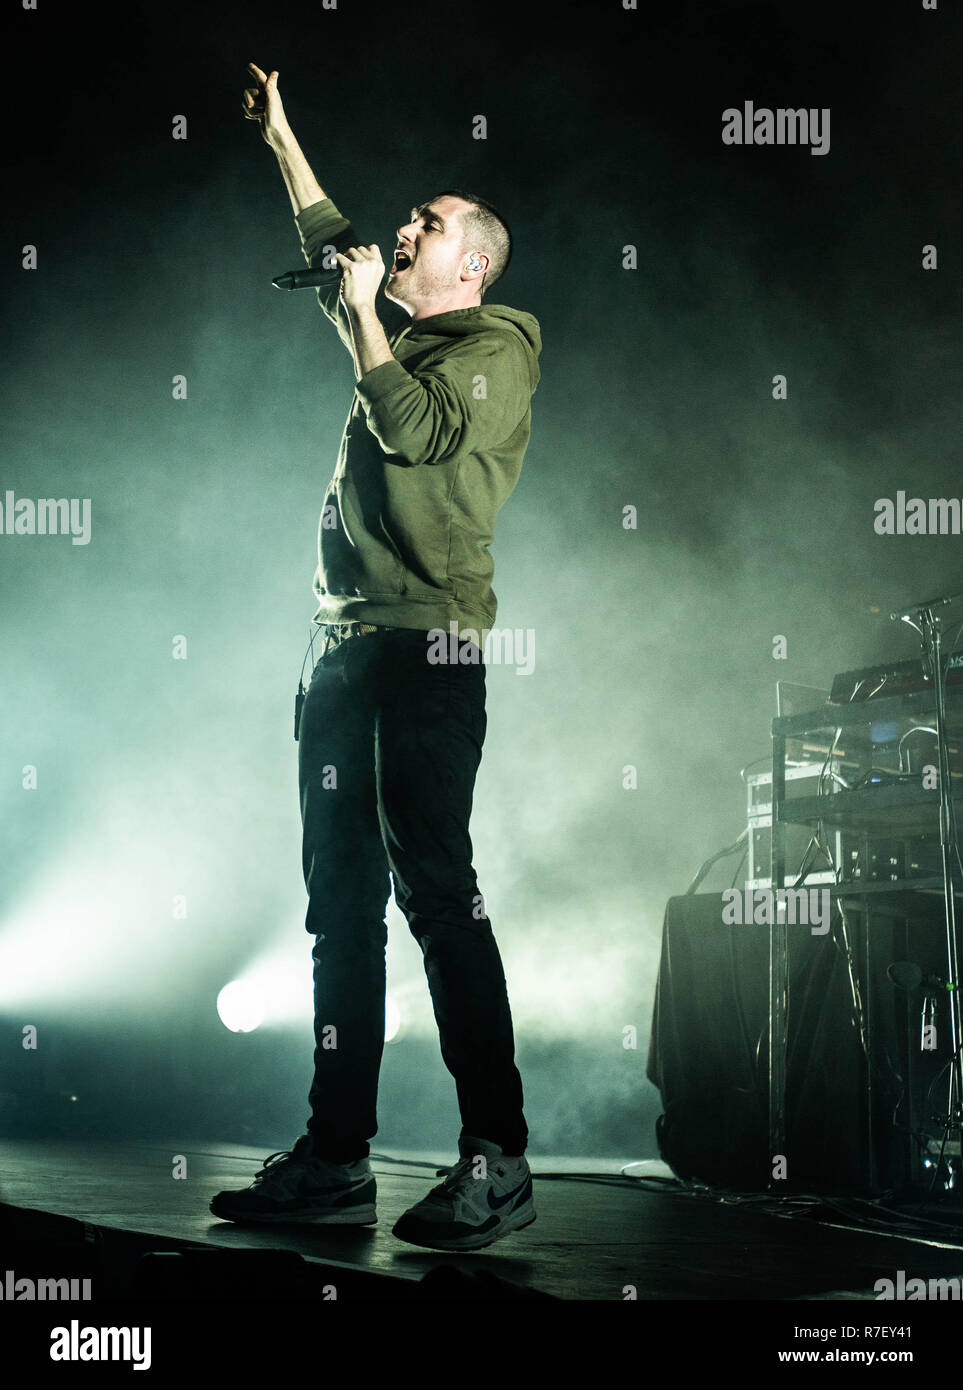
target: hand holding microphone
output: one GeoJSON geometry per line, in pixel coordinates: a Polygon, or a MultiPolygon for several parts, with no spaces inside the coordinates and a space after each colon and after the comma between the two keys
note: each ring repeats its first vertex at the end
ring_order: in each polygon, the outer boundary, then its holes
{"type": "Polygon", "coordinates": [[[374,309],[376,295],[385,273],[385,268],[379,248],[375,243],[365,247],[350,247],[346,254],[337,253],[335,257],[342,271],[340,296],[349,313],[358,313],[368,309],[374,309]]]}

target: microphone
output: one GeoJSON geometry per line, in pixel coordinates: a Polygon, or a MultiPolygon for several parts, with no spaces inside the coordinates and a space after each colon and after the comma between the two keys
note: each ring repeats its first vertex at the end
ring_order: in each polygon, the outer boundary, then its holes
{"type": "Polygon", "coordinates": [[[272,281],[273,286],[279,289],[290,290],[306,288],[314,288],[324,285],[337,283],[342,277],[341,267],[330,270],[319,268],[309,268],[290,271],[276,277],[272,281]]]}
{"type": "Polygon", "coordinates": [[[903,611],[894,611],[890,613],[890,620],[894,621],[907,619],[921,610],[947,605],[962,595],[958,595],[940,596],[916,605],[903,611]]]}

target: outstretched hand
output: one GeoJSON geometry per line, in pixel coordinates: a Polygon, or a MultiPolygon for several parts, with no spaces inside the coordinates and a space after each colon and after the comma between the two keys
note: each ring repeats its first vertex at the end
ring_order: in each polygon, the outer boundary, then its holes
{"type": "Polygon", "coordinates": [[[245,89],[241,108],[245,118],[259,122],[263,137],[268,144],[273,146],[279,137],[290,130],[277,87],[279,73],[273,70],[268,76],[253,63],[248,63],[248,69],[257,83],[256,87],[245,89]]]}

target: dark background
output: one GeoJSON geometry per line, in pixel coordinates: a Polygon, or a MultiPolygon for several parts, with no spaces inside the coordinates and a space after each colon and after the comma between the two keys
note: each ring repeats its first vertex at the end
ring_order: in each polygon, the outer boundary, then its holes
{"type": "MultiPolygon", "coordinates": [[[[745,821],[741,767],[767,755],[777,678],[828,688],[834,673],[917,650],[913,633],[888,621],[891,607],[961,587],[960,536],[876,536],[873,505],[879,497],[963,495],[959,453],[959,27],[950,5],[707,4],[399,4],[67,4],[45,0],[16,19],[6,103],[3,332],[7,384],[0,496],[91,498],[92,541],[0,536],[0,811],[4,832],[0,889],[1,1126],[290,1143],[304,1123],[310,1058],[310,962],[300,862],[292,704],[312,613],[317,516],[352,395],[352,365],[310,294],[279,295],[270,278],[301,263],[298,237],[274,156],[239,111],[248,60],[277,70],[288,116],[321,183],[368,241],[388,250],[412,203],[457,184],[501,206],[516,233],[514,265],[491,298],[535,313],[545,339],[531,447],[494,545],[500,626],[535,632],[535,673],[489,668],[489,732],[472,821],[477,870],[508,975],[533,1150],[652,1156],[659,1097],[643,1075],[664,904],[745,821]],[[757,106],[831,108],[831,150],[723,146],[721,111],[749,100],[757,106]],[[218,989],[266,963],[287,971],[283,1008],[249,1036],[227,1033],[214,1010],[218,989]],[[921,270],[923,245],[938,246],[939,271],[921,270]],[[39,270],[20,270],[26,244],[38,246],[39,270]],[[39,1027],[37,1051],[22,1051],[23,1025],[39,1027]],[[771,399],[774,374],[788,376],[788,400],[771,399]],[[187,637],[188,660],[171,660],[174,635],[187,637]],[[171,399],[176,374],[188,376],[188,399],[171,399]],[[488,140],[471,139],[477,113],[487,116],[488,140]],[[175,115],[187,117],[188,139],[170,138],[175,115]],[[37,790],[22,789],[24,766],[38,767],[37,790]],[[638,507],[638,530],[621,526],[626,505],[638,507]],[[638,248],[638,270],[622,269],[627,244],[638,248]],[[786,636],[788,659],[773,660],[774,636],[786,636]]],[[[418,950],[392,906],[388,988],[403,1016],[383,1069],[380,1143],[453,1148],[459,1117],[439,1052],[418,950]]]]}

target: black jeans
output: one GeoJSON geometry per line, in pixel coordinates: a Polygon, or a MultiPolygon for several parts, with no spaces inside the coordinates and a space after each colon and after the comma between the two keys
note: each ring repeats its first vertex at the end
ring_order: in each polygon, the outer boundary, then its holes
{"type": "Polygon", "coordinates": [[[317,1154],[341,1163],[369,1155],[369,1141],[377,1132],[376,1101],[385,1030],[385,912],[393,878],[395,899],[421,949],[445,1066],[455,1078],[463,1135],[493,1140],[508,1154],[523,1154],[527,1143],[521,1079],[515,1064],[513,1028],[501,958],[477,886],[469,829],[474,784],[486,730],[485,665],[430,664],[428,633],[411,629],[386,629],[345,639],[316,664],[302,710],[298,745],[304,876],[309,898],[305,929],[314,936],[315,1062],[308,1127],[317,1154]]]}

